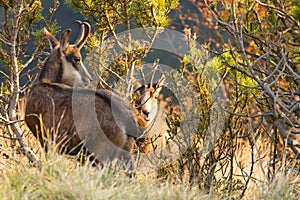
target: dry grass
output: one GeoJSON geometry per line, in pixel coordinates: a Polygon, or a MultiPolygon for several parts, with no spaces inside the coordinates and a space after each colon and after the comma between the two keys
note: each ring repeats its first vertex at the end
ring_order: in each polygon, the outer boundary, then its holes
{"type": "Polygon", "coordinates": [[[38,167],[34,167],[27,162],[16,162],[6,166],[5,172],[0,176],[0,199],[124,199],[122,198],[131,199],[202,199],[210,197],[200,193],[195,189],[182,185],[177,185],[171,184],[167,181],[162,182],[154,179],[147,179],[147,177],[139,178],[131,178],[121,171],[115,171],[108,168],[98,169],[87,164],[79,165],[74,159],[49,151],[42,160],[42,164],[38,167]]]}
{"type": "MultiPolygon", "coordinates": [[[[131,178],[122,171],[118,171],[108,168],[99,169],[92,166],[88,163],[80,165],[76,159],[65,155],[61,155],[56,152],[51,150],[46,153],[42,150],[36,139],[29,134],[26,134],[26,141],[29,146],[33,147],[35,152],[39,155],[42,163],[38,166],[33,166],[24,155],[18,153],[17,147],[17,143],[13,142],[8,139],[1,137],[0,142],[1,146],[0,151],[1,155],[0,162],[0,199],[124,199],[198,199],[206,198],[209,196],[201,193],[197,190],[184,185],[174,185],[169,182],[137,175],[135,178],[131,178]]],[[[6,131],[2,128],[0,135],[4,136],[3,131],[6,131]]]]}
{"type": "MultiPolygon", "coordinates": [[[[168,174],[169,178],[159,179],[155,174],[139,173],[132,179],[122,171],[116,171],[109,168],[98,169],[92,166],[88,163],[81,165],[73,158],[65,155],[61,155],[51,150],[46,153],[40,147],[35,138],[24,129],[27,144],[32,147],[42,160],[41,165],[37,166],[33,166],[26,157],[18,152],[16,143],[2,137],[0,139],[0,151],[1,155],[0,162],[0,199],[124,199],[122,198],[131,199],[220,199],[220,188],[214,188],[209,193],[205,193],[197,188],[173,179],[180,174],[168,174]]],[[[284,174],[279,171],[273,181],[269,182],[263,178],[259,162],[256,164],[254,178],[244,199],[297,199],[299,188],[299,177],[295,177],[292,171],[288,174],[284,174]]],[[[237,158],[236,163],[245,162],[244,170],[247,171],[248,166],[246,164],[248,159],[246,155],[247,149],[244,147],[237,158]]],[[[235,194],[234,193],[226,195],[228,199],[234,199],[239,196],[235,194]]],[[[240,168],[236,167],[236,174],[241,173],[240,168]]],[[[1,129],[1,134],[3,137],[5,129],[1,129]]]]}

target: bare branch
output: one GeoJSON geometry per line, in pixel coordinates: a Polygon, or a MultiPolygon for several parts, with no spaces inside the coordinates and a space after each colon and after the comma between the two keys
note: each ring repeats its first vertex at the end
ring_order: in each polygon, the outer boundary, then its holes
{"type": "Polygon", "coordinates": [[[10,84],[11,82],[10,88],[11,96],[10,94],[8,113],[8,122],[14,122],[9,124],[8,128],[11,134],[15,134],[21,147],[21,151],[28,157],[28,159],[34,163],[38,162],[36,155],[29,149],[25,143],[21,128],[20,128],[16,110],[17,108],[17,104],[19,100],[20,88],[19,66],[17,58],[17,40],[19,32],[20,26],[21,14],[23,10],[23,6],[22,1],[19,1],[17,9],[13,10],[12,23],[12,27],[10,41],[10,51],[11,67],[10,84]]]}

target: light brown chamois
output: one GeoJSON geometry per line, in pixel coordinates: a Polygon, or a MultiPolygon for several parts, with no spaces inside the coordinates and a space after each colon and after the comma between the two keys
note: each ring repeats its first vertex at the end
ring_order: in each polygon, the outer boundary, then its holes
{"type": "Polygon", "coordinates": [[[167,128],[166,118],[165,120],[164,106],[159,101],[159,95],[164,84],[164,76],[162,72],[159,79],[153,83],[155,74],[157,71],[157,65],[152,68],[149,83],[146,85],[145,76],[141,70],[141,83],[138,82],[138,85],[136,85],[136,88],[133,93],[133,105],[135,109],[139,126],[147,128],[142,138],[133,138],[129,137],[128,141],[125,146],[128,151],[133,152],[134,150],[134,146],[138,148],[142,153],[147,153],[154,150],[157,146],[161,147],[163,146],[157,143],[164,143],[163,139],[164,139],[167,128]]]}
{"type": "Polygon", "coordinates": [[[77,85],[84,86],[88,84],[90,77],[82,62],[80,50],[86,41],[90,33],[90,25],[85,22],[81,22],[81,31],[74,45],[69,44],[71,30],[67,29],[62,33],[59,41],[45,29],[45,33],[50,44],[51,51],[37,79],[30,88],[27,97],[25,116],[25,120],[28,126],[35,136],[40,140],[42,144],[53,141],[60,146],[64,152],[73,155],[78,154],[82,148],[84,149],[95,157],[100,162],[117,158],[130,162],[130,156],[129,152],[123,150],[128,137],[139,138],[143,133],[143,129],[139,127],[133,107],[124,100],[112,92],[105,90],[99,90],[81,89],[70,86],[77,85]]]}

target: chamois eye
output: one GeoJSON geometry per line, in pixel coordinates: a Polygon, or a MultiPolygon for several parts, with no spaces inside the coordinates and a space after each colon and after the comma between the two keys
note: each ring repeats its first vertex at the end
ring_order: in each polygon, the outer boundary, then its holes
{"type": "Polygon", "coordinates": [[[76,63],[79,63],[80,62],[80,58],[78,57],[73,57],[73,61],[76,63]]]}

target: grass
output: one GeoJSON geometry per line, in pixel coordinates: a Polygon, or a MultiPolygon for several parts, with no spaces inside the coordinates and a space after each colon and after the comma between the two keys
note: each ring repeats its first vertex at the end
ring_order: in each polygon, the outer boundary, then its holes
{"type": "Polygon", "coordinates": [[[297,190],[299,190],[300,183],[298,182],[291,183],[290,180],[291,177],[290,174],[286,175],[282,174],[278,174],[272,182],[273,183],[265,183],[260,185],[256,188],[253,189],[252,194],[253,195],[249,195],[249,200],[251,196],[253,200],[254,199],[274,200],[278,200],[299,199],[299,192],[297,195],[297,190]]]}
{"type": "Polygon", "coordinates": [[[34,167],[28,163],[21,163],[15,164],[13,168],[7,169],[0,177],[0,199],[125,199],[203,199],[209,196],[187,186],[171,184],[167,181],[162,182],[158,180],[143,178],[143,180],[136,177],[131,178],[122,172],[115,172],[107,168],[99,169],[93,167],[88,164],[78,166],[77,161],[66,156],[60,155],[50,152],[45,157],[39,167],[34,167]]]}
{"type": "MultiPolygon", "coordinates": [[[[38,166],[33,166],[24,155],[18,154],[16,149],[5,139],[0,137],[0,199],[93,199],[124,199],[128,200],[135,199],[217,199],[224,198],[223,194],[219,192],[220,188],[213,189],[208,193],[203,192],[196,187],[192,187],[187,183],[183,183],[172,179],[159,178],[154,174],[137,174],[133,179],[121,171],[116,171],[109,168],[100,169],[93,167],[88,163],[81,165],[73,158],[65,155],[61,155],[51,150],[46,153],[41,149],[36,140],[28,134],[27,139],[28,144],[38,152],[42,163],[38,166]]],[[[281,174],[279,172],[272,182],[257,182],[256,186],[251,188],[243,199],[299,199],[300,183],[292,180],[296,180],[292,174],[281,174]]],[[[232,193],[227,195],[225,199],[235,199],[239,196],[232,193]]],[[[168,176],[176,176],[176,173],[168,176]]]]}
{"type": "MultiPolygon", "coordinates": [[[[51,152],[46,154],[40,167],[35,167],[28,163],[17,163],[11,168],[6,170],[0,177],[0,199],[125,199],[212,199],[220,199],[215,194],[206,194],[195,188],[182,184],[173,184],[169,181],[164,181],[151,177],[137,175],[136,177],[131,178],[121,171],[116,172],[108,168],[98,169],[87,164],[79,165],[74,159],[51,152]]],[[[280,174],[272,184],[263,184],[253,189],[251,193],[244,199],[297,199],[297,195],[293,191],[295,185],[290,185],[288,177],[280,174]]]]}

